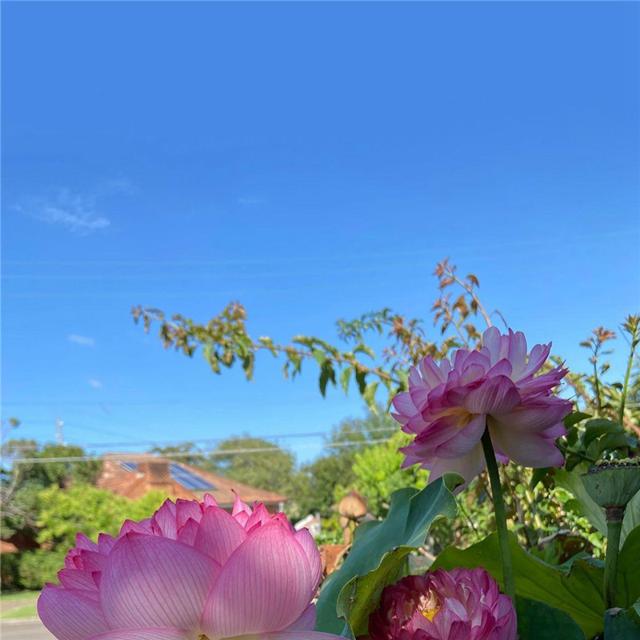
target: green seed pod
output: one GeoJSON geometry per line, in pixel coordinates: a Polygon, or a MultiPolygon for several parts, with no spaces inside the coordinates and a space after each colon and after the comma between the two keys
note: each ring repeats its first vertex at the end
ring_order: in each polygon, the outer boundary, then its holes
{"type": "Polygon", "coordinates": [[[609,461],[603,461],[590,468],[588,473],[581,475],[585,488],[590,496],[599,506],[608,510],[617,508],[623,511],[628,503],[640,489],[640,459],[632,459],[609,461]]]}

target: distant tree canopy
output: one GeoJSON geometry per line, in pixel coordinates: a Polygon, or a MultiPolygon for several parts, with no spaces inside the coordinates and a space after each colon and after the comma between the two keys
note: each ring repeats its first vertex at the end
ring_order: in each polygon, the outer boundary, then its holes
{"type": "Polygon", "coordinates": [[[260,488],[277,492],[288,493],[291,487],[291,481],[295,471],[295,458],[292,453],[272,442],[261,438],[243,435],[226,439],[217,445],[206,462],[206,466],[213,471],[242,483],[260,488]]]}
{"type": "Polygon", "coordinates": [[[100,469],[100,463],[95,461],[79,462],[50,462],[45,460],[50,458],[73,457],[83,456],[86,452],[80,447],[54,444],[38,445],[34,440],[20,439],[12,439],[2,446],[3,465],[0,481],[0,486],[3,508],[0,520],[0,534],[3,539],[7,539],[18,533],[27,538],[34,538],[37,529],[38,495],[41,490],[51,487],[63,488],[77,484],[91,484],[95,482],[100,469]],[[15,462],[23,458],[32,459],[33,462],[15,462]]]}
{"type": "Polygon", "coordinates": [[[404,487],[423,488],[428,479],[428,472],[416,466],[405,469],[401,467],[404,457],[399,448],[409,442],[408,436],[396,430],[393,436],[386,442],[372,446],[357,452],[354,457],[353,466],[353,477],[352,485],[367,501],[369,512],[378,517],[383,517],[387,514],[389,507],[389,498],[393,492],[404,487]]]}
{"type": "Polygon", "coordinates": [[[336,491],[339,486],[351,488],[355,479],[354,462],[358,453],[375,444],[388,439],[398,428],[397,423],[378,406],[375,413],[370,412],[363,418],[347,418],[334,428],[325,445],[325,454],[302,467],[295,481],[295,490],[292,495],[301,514],[318,512],[325,516],[331,515],[337,496],[336,491]]]}
{"type": "Polygon", "coordinates": [[[203,461],[206,456],[199,451],[193,443],[189,441],[167,446],[158,446],[154,447],[149,451],[156,454],[174,459],[179,462],[194,466],[203,466],[203,461]]]}
{"type": "MultiPolygon", "coordinates": [[[[192,443],[187,442],[168,447],[154,448],[153,451],[225,476],[249,485],[282,493],[288,497],[287,510],[291,517],[296,518],[317,512],[330,517],[341,488],[351,489],[355,486],[356,476],[354,469],[358,454],[387,441],[399,429],[397,424],[379,405],[375,413],[370,411],[363,417],[347,418],[334,428],[324,444],[323,453],[311,462],[298,466],[293,453],[269,440],[245,435],[233,436],[222,441],[209,453],[198,452],[192,443]]],[[[399,476],[409,479],[414,472],[403,472],[399,476]]]]}

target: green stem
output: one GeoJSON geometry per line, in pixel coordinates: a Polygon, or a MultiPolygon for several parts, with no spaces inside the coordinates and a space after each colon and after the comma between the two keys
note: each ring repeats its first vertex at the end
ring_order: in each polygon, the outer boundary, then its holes
{"type": "Polygon", "coordinates": [[[482,443],[491,485],[495,514],[496,526],[499,543],[503,573],[504,593],[510,597],[515,603],[515,586],[513,574],[512,559],[510,550],[506,517],[506,511],[497,462],[488,427],[482,437],[482,443]]]}
{"type": "Polygon", "coordinates": [[[625,509],[618,507],[612,507],[607,509],[607,545],[605,561],[604,584],[604,595],[607,607],[610,608],[616,606],[616,583],[617,563],[618,559],[623,518],[625,509]]]}
{"type": "Polygon", "coordinates": [[[600,416],[602,412],[602,404],[600,394],[600,388],[598,371],[597,366],[597,356],[594,356],[593,362],[594,374],[594,389],[596,401],[596,415],[600,416]]]}
{"type": "Polygon", "coordinates": [[[634,360],[635,350],[635,340],[634,342],[635,335],[632,336],[631,346],[625,374],[618,415],[620,424],[623,424],[625,407],[631,373],[634,360]]]}

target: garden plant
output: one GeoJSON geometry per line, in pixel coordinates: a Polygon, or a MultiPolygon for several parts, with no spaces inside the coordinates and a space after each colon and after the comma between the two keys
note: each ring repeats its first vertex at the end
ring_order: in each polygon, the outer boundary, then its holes
{"type": "Polygon", "coordinates": [[[317,545],[306,530],[296,532],[284,514],[269,514],[261,504],[249,507],[238,500],[230,514],[212,500],[165,502],[150,519],[125,521],[116,536],[101,534],[95,542],[80,534],[54,584],[46,586],[37,606],[43,622],[59,640],[318,640],[341,637],[374,640],[628,640],[640,637],[640,489],[637,352],[640,341],[640,315],[629,316],[621,328],[630,346],[622,382],[607,383],[607,344],[616,336],[600,328],[583,345],[590,350],[591,374],[572,374],[552,352],[551,343],[529,346],[523,332],[497,327],[502,315],[488,311],[478,297],[478,279],[473,275],[462,278],[447,260],[435,269],[441,293],[433,308],[440,338],[429,341],[423,323],[384,310],[338,326],[345,349],[315,337],[297,336],[288,345],[247,334],[245,309],[236,302],[206,324],[137,307],[133,315],[148,328],[158,321],[163,342],[191,356],[200,347],[214,373],[239,362],[251,378],[259,351],[283,358],[285,375],[299,375],[306,360],[319,366],[319,389],[324,395],[330,383],[348,389],[352,381],[374,412],[385,390],[389,409],[404,435],[393,436],[402,466],[423,468],[419,486],[400,488],[387,497],[384,517],[360,524],[342,566],[322,582],[317,545]],[[428,546],[435,558],[428,570],[416,569],[415,555],[428,546]],[[458,526],[473,532],[445,547],[441,529],[454,533],[458,526]],[[366,340],[390,338],[379,359],[366,340]],[[473,324],[479,318],[487,325],[481,331],[473,324]]]}

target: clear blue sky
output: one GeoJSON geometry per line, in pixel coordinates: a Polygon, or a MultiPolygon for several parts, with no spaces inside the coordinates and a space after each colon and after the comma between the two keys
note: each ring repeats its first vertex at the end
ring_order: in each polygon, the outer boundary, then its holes
{"type": "MultiPolygon", "coordinates": [[[[425,317],[435,296],[433,263],[446,255],[481,278],[483,298],[535,341],[548,341],[578,369],[587,363],[577,344],[597,324],[615,327],[640,301],[638,5],[634,3],[317,3],[3,3],[3,415],[22,418],[22,437],[53,438],[55,417],[63,417],[68,441],[89,442],[215,438],[245,431],[255,434],[327,431],[344,416],[361,413],[359,398],[332,391],[324,401],[317,392],[316,372],[286,383],[268,356],[258,362],[255,383],[245,384],[239,371],[215,378],[199,356],[191,360],[164,350],[130,321],[129,308],[140,303],[207,319],[234,298],[248,306],[251,331],[284,340],[298,331],[333,337],[334,320],[384,306],[425,317]]],[[[304,459],[318,452],[319,441],[288,442],[304,459]]]]}

